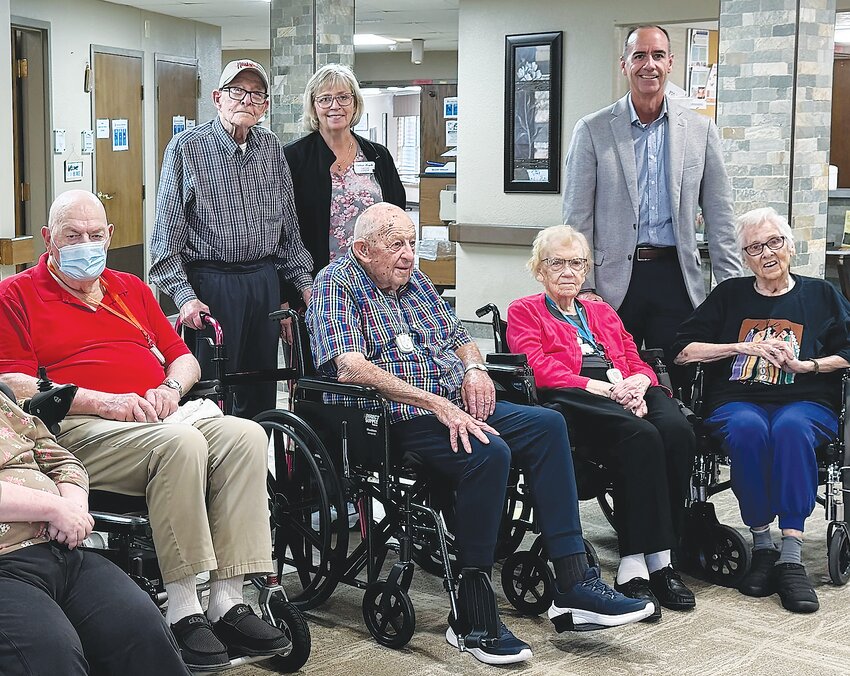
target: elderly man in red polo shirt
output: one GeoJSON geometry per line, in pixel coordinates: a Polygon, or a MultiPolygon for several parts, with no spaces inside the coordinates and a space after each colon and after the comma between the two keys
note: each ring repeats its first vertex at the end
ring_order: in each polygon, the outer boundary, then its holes
{"type": "Polygon", "coordinates": [[[0,378],[21,398],[34,394],[38,367],[45,367],[53,382],[77,384],[80,388],[58,436],[60,444],[75,454],[90,472],[91,488],[147,497],[154,541],[169,601],[166,615],[189,667],[216,669],[229,663],[227,648],[249,654],[271,654],[284,650],[290,643],[283,633],[260,620],[242,600],[243,578],[272,570],[269,519],[265,488],[267,441],[263,430],[254,422],[227,416],[200,420],[190,424],[161,422],[177,410],[180,397],[199,379],[199,364],[170,325],[147,286],[135,276],[105,268],[106,254],[113,231],[101,203],[92,193],[78,190],[64,193],[51,206],[48,225],[42,232],[47,250],[34,267],[0,282],[0,378]],[[210,604],[204,616],[195,591],[195,574],[211,570],[210,604]]]}

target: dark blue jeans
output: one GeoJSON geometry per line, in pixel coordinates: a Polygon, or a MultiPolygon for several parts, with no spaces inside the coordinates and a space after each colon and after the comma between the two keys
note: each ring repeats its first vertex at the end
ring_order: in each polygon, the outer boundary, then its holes
{"type": "Polygon", "coordinates": [[[732,488],[739,502],[742,519],[750,528],[771,524],[778,515],[780,528],[804,531],[804,521],[814,509],[818,479],[815,449],[837,435],[837,415],[820,404],[804,401],[784,405],[760,405],[744,402],[732,402],[719,406],[706,421],[714,436],[720,439],[730,459],[732,488]]]}
{"type": "Polygon", "coordinates": [[[572,457],[565,423],[561,414],[545,408],[524,406],[499,401],[494,413],[486,422],[502,436],[488,435],[490,443],[485,445],[470,434],[472,453],[451,451],[448,429],[433,414],[394,424],[390,427],[394,452],[414,454],[422,458],[430,470],[449,481],[456,492],[456,538],[459,560],[462,565],[486,568],[492,565],[511,463],[516,462],[524,471],[531,493],[538,522],[544,537],[550,560],[584,551],[572,457]]]}
{"type": "Polygon", "coordinates": [[[159,610],[147,595],[120,569],[98,554],[76,550],[70,551],[62,545],[42,543],[0,555],[0,671],[3,676],[27,676],[52,674],[66,676],[189,676],[188,670],[182,661],[173,637],[159,610]]]}

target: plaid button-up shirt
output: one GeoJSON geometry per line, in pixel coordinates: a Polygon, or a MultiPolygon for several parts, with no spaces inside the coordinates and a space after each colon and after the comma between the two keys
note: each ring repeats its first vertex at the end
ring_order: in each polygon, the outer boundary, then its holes
{"type": "MultiPolygon", "coordinates": [[[[452,310],[440,296],[427,276],[415,268],[409,281],[395,293],[385,293],[377,288],[350,251],[345,257],[335,260],[318,274],[306,318],[314,361],[321,373],[335,378],[338,373],[333,359],[346,352],[361,352],[369,361],[411,385],[444,397],[461,406],[460,392],[465,369],[455,350],[472,341],[470,336],[452,310]],[[410,335],[415,349],[409,353],[402,352],[396,342],[396,336],[406,333],[410,335]]],[[[397,402],[390,402],[391,423],[432,413],[424,409],[397,402]]],[[[331,394],[329,401],[366,407],[367,403],[331,394]]]]}
{"type": "Polygon", "coordinates": [[[312,259],[301,241],[295,208],[292,180],[282,145],[273,133],[256,125],[249,132],[244,153],[217,119],[209,122],[174,136],[165,151],[157,199],[156,216],[151,242],[151,259],[150,280],[171,296],[178,307],[197,297],[187,278],[185,264],[197,261],[214,261],[224,263],[242,263],[256,261],[270,257],[285,279],[302,291],[311,284],[312,259]]]}

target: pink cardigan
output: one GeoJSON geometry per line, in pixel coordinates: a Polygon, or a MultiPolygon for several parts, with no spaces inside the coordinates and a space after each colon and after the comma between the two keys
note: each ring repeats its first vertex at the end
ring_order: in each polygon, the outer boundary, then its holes
{"type": "MultiPolygon", "coordinates": [[[[526,354],[530,365],[533,369],[537,386],[541,388],[560,388],[575,387],[584,389],[589,379],[580,375],[582,357],[575,327],[552,316],[546,306],[544,293],[517,299],[508,308],[507,343],[513,352],[526,354]]],[[[604,302],[582,300],[590,329],[597,341],[604,346],[606,354],[625,377],[636,374],[643,374],[649,377],[652,385],[658,385],[658,380],[651,367],[641,360],[633,338],[625,329],[619,317],[613,308],[604,302]]]]}

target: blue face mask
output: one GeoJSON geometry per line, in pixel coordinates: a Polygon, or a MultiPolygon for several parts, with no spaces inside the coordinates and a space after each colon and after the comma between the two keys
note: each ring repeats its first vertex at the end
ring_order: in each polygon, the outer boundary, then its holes
{"type": "Polygon", "coordinates": [[[103,273],[106,263],[106,251],[103,242],[86,242],[78,244],[67,245],[58,249],[60,254],[59,269],[63,274],[72,279],[80,281],[91,281],[97,279],[103,273]]]}

